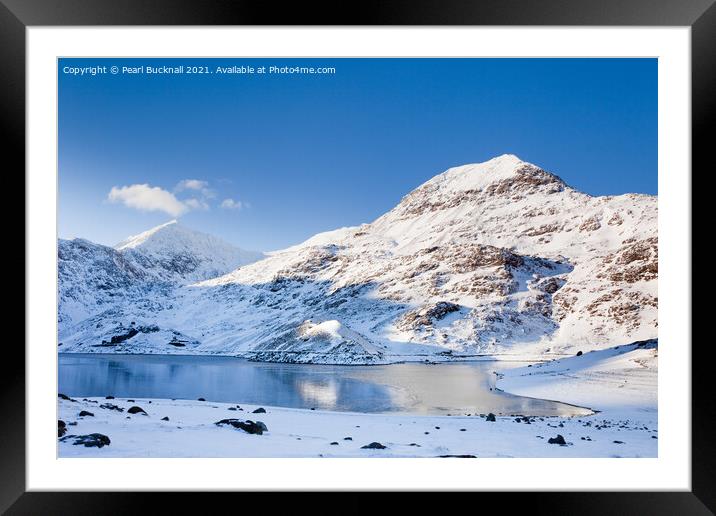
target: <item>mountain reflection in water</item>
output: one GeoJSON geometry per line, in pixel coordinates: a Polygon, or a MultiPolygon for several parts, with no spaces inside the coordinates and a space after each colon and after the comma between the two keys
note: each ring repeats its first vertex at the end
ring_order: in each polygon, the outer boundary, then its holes
{"type": "Polygon", "coordinates": [[[540,416],[585,414],[583,409],[556,402],[515,396],[494,390],[494,371],[500,363],[486,362],[435,364],[406,363],[376,366],[344,366],[261,363],[230,357],[143,355],[59,354],[59,391],[73,397],[92,397],[112,395],[118,397],[195,399],[202,397],[210,401],[297,408],[370,413],[458,414],[473,413],[518,414],[540,416]]]}

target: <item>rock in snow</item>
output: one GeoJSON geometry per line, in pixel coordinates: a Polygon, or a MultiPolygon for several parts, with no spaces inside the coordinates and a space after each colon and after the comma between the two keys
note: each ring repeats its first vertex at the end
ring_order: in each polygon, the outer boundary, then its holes
{"type": "Polygon", "coordinates": [[[362,446],[361,449],[386,449],[386,446],[378,442],[371,442],[370,444],[362,446]]]}
{"type": "Polygon", "coordinates": [[[223,419],[215,423],[216,426],[229,425],[235,428],[240,429],[250,434],[254,434],[261,435],[268,430],[267,426],[261,421],[257,421],[234,419],[223,419]]]}
{"type": "Polygon", "coordinates": [[[563,436],[559,434],[556,437],[548,439],[548,443],[551,444],[565,445],[567,444],[563,436]]]}
{"type": "Polygon", "coordinates": [[[110,445],[110,439],[105,435],[98,433],[93,433],[86,435],[68,435],[60,438],[60,441],[67,441],[71,440],[73,445],[82,445],[86,447],[94,447],[101,448],[110,445]]]}
{"type": "Polygon", "coordinates": [[[393,209],[369,224],[318,234],[301,244],[265,255],[245,252],[172,221],[109,248],[83,240],[59,241],[59,332],[63,352],[229,354],[265,361],[364,364],[425,359],[426,354],[445,361],[476,354],[540,357],[552,354],[571,354],[657,337],[658,278],[657,197],[633,194],[593,197],[574,190],[556,176],[509,154],[483,163],[454,167],[438,175],[405,196],[393,209]]]}

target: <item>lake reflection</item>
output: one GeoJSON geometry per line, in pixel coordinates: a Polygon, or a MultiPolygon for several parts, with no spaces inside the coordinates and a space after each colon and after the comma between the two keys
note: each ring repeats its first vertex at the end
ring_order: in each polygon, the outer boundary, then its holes
{"type": "Polygon", "coordinates": [[[59,391],[73,397],[113,396],[135,398],[163,398],[194,399],[202,397],[210,401],[371,413],[395,412],[429,414],[455,414],[472,413],[519,414],[539,416],[581,414],[584,410],[561,403],[509,395],[493,390],[495,362],[479,362],[429,365],[412,363],[377,366],[343,366],[259,363],[231,357],[136,355],[59,354],[59,391]]]}

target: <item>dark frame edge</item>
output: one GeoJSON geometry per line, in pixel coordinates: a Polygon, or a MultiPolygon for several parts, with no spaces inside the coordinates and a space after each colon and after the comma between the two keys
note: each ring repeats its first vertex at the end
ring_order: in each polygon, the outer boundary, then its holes
{"type": "MultiPolygon", "coordinates": [[[[275,507],[282,502],[308,502],[313,492],[271,493],[269,498],[263,493],[187,492],[158,493],[114,492],[81,493],[77,492],[53,493],[24,493],[7,513],[8,516],[46,514],[81,516],[111,515],[124,516],[151,507],[161,507],[161,514],[197,514],[197,508],[218,507],[235,507],[236,502],[240,500],[242,509],[275,507]]],[[[664,516],[707,516],[713,514],[696,496],[688,492],[616,492],[496,492],[474,493],[449,493],[451,504],[460,501],[483,508],[508,505],[511,512],[525,512],[529,514],[550,516],[566,514],[578,514],[582,516],[602,516],[606,514],[664,516]]],[[[349,514],[365,514],[376,507],[376,499],[388,493],[335,492],[336,498],[340,495],[340,504],[349,514]]],[[[403,499],[415,503],[416,510],[430,494],[445,497],[448,493],[434,492],[413,492],[403,499]]]]}
{"type": "Polygon", "coordinates": [[[538,2],[522,0],[389,0],[364,0],[346,5],[325,0],[313,0],[301,2],[286,2],[243,0],[117,0],[101,2],[97,0],[2,0],[25,25],[61,26],[66,25],[339,25],[514,25],[522,26],[543,25],[691,26],[714,0],[600,0],[542,0],[538,2]]]}
{"type": "MultiPolygon", "coordinates": [[[[17,192],[24,191],[25,145],[25,25],[4,4],[0,3],[0,60],[3,78],[0,82],[0,140],[4,144],[5,154],[12,165],[5,168],[4,180],[13,182],[17,192]]],[[[7,421],[13,422],[2,426],[3,437],[0,442],[0,514],[24,493],[26,484],[25,441],[25,350],[23,345],[17,349],[6,347],[8,363],[12,365],[5,375],[0,375],[0,406],[7,421]]],[[[19,241],[23,242],[21,254],[12,260],[14,269],[27,271],[25,257],[25,228],[24,223],[19,241]]],[[[5,216],[10,216],[9,208],[3,208],[5,216]]],[[[21,307],[25,308],[25,293],[21,307]]],[[[16,321],[25,320],[18,317],[16,321]]]]}
{"type": "MultiPolygon", "coordinates": [[[[692,170],[691,174],[692,188],[692,225],[694,220],[693,213],[693,178],[697,169],[704,175],[713,167],[713,139],[711,135],[716,124],[716,66],[716,3],[713,3],[693,24],[691,30],[692,116],[692,170]]],[[[692,491],[712,512],[716,513],[716,493],[713,488],[716,477],[716,445],[713,438],[714,433],[713,426],[716,421],[716,405],[713,400],[712,374],[709,370],[709,351],[704,341],[697,343],[691,338],[692,358],[692,491]]],[[[693,289],[693,239],[694,231],[692,227],[692,277],[691,284],[693,289]]],[[[692,292],[692,328],[693,324],[693,291],[692,292]]]]}
{"type": "MultiPolygon", "coordinates": [[[[514,493],[510,495],[512,508],[525,508],[536,514],[550,514],[573,511],[578,507],[581,515],[602,514],[612,509],[620,513],[675,514],[716,514],[716,494],[711,488],[716,475],[716,448],[712,437],[716,411],[710,394],[712,388],[706,350],[692,347],[692,449],[699,452],[692,454],[692,492],[632,493],[514,493]]],[[[22,348],[9,355],[15,369],[0,377],[0,405],[9,424],[4,425],[0,449],[0,513],[19,514],[55,513],[94,514],[124,514],[137,508],[141,498],[160,499],[166,510],[186,511],[188,494],[174,493],[171,497],[147,493],[52,493],[26,492],[25,432],[25,405],[17,400],[25,400],[25,354],[22,348]]],[[[0,134],[18,170],[25,168],[25,25],[47,24],[108,25],[118,24],[106,10],[108,3],[96,4],[83,13],[74,12],[74,24],[56,11],[42,12],[43,2],[27,2],[29,11],[13,0],[3,0],[0,4],[0,56],[4,78],[0,85],[0,134]]],[[[716,67],[716,49],[713,36],[716,32],[716,5],[713,0],[699,0],[678,17],[661,11],[658,19],[648,13],[649,6],[637,2],[633,9],[644,16],[636,23],[633,11],[620,24],[651,25],[692,25],[692,170],[707,170],[713,163],[707,129],[713,129],[716,116],[716,67]]],[[[194,18],[194,24],[263,24],[266,16],[253,17],[251,12],[236,13],[219,21],[207,12],[213,7],[208,3],[203,10],[192,1],[182,2],[202,12],[194,18]]],[[[386,12],[373,12],[372,22],[378,24],[425,24],[430,12],[408,13],[410,6],[404,5],[386,12]]],[[[549,24],[608,24],[612,17],[603,15],[581,21],[573,14],[564,19],[545,9],[537,18],[554,20],[549,24]]],[[[474,11],[460,21],[453,21],[459,6],[451,2],[454,11],[444,21],[433,15],[432,24],[476,24],[474,11]]],[[[211,493],[195,493],[199,497],[212,497],[212,501],[228,501],[229,494],[211,493]]],[[[182,23],[182,19],[165,12],[160,24],[182,23]]],[[[144,21],[133,20],[135,24],[150,24],[146,20],[157,19],[163,9],[157,9],[144,21]]],[[[480,17],[484,25],[497,24],[495,14],[480,17]]],[[[491,497],[496,501],[499,494],[479,494],[481,501],[491,497]]],[[[114,19],[133,24],[124,14],[114,19]]],[[[516,24],[530,25],[522,18],[516,24]]]]}

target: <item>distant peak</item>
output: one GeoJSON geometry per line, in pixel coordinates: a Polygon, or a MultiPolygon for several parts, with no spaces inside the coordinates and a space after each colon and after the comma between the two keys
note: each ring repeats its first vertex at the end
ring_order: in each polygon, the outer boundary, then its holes
{"type": "Polygon", "coordinates": [[[162,230],[171,226],[180,227],[177,220],[174,219],[136,235],[132,235],[116,245],[114,249],[121,250],[137,247],[162,230]]]}

